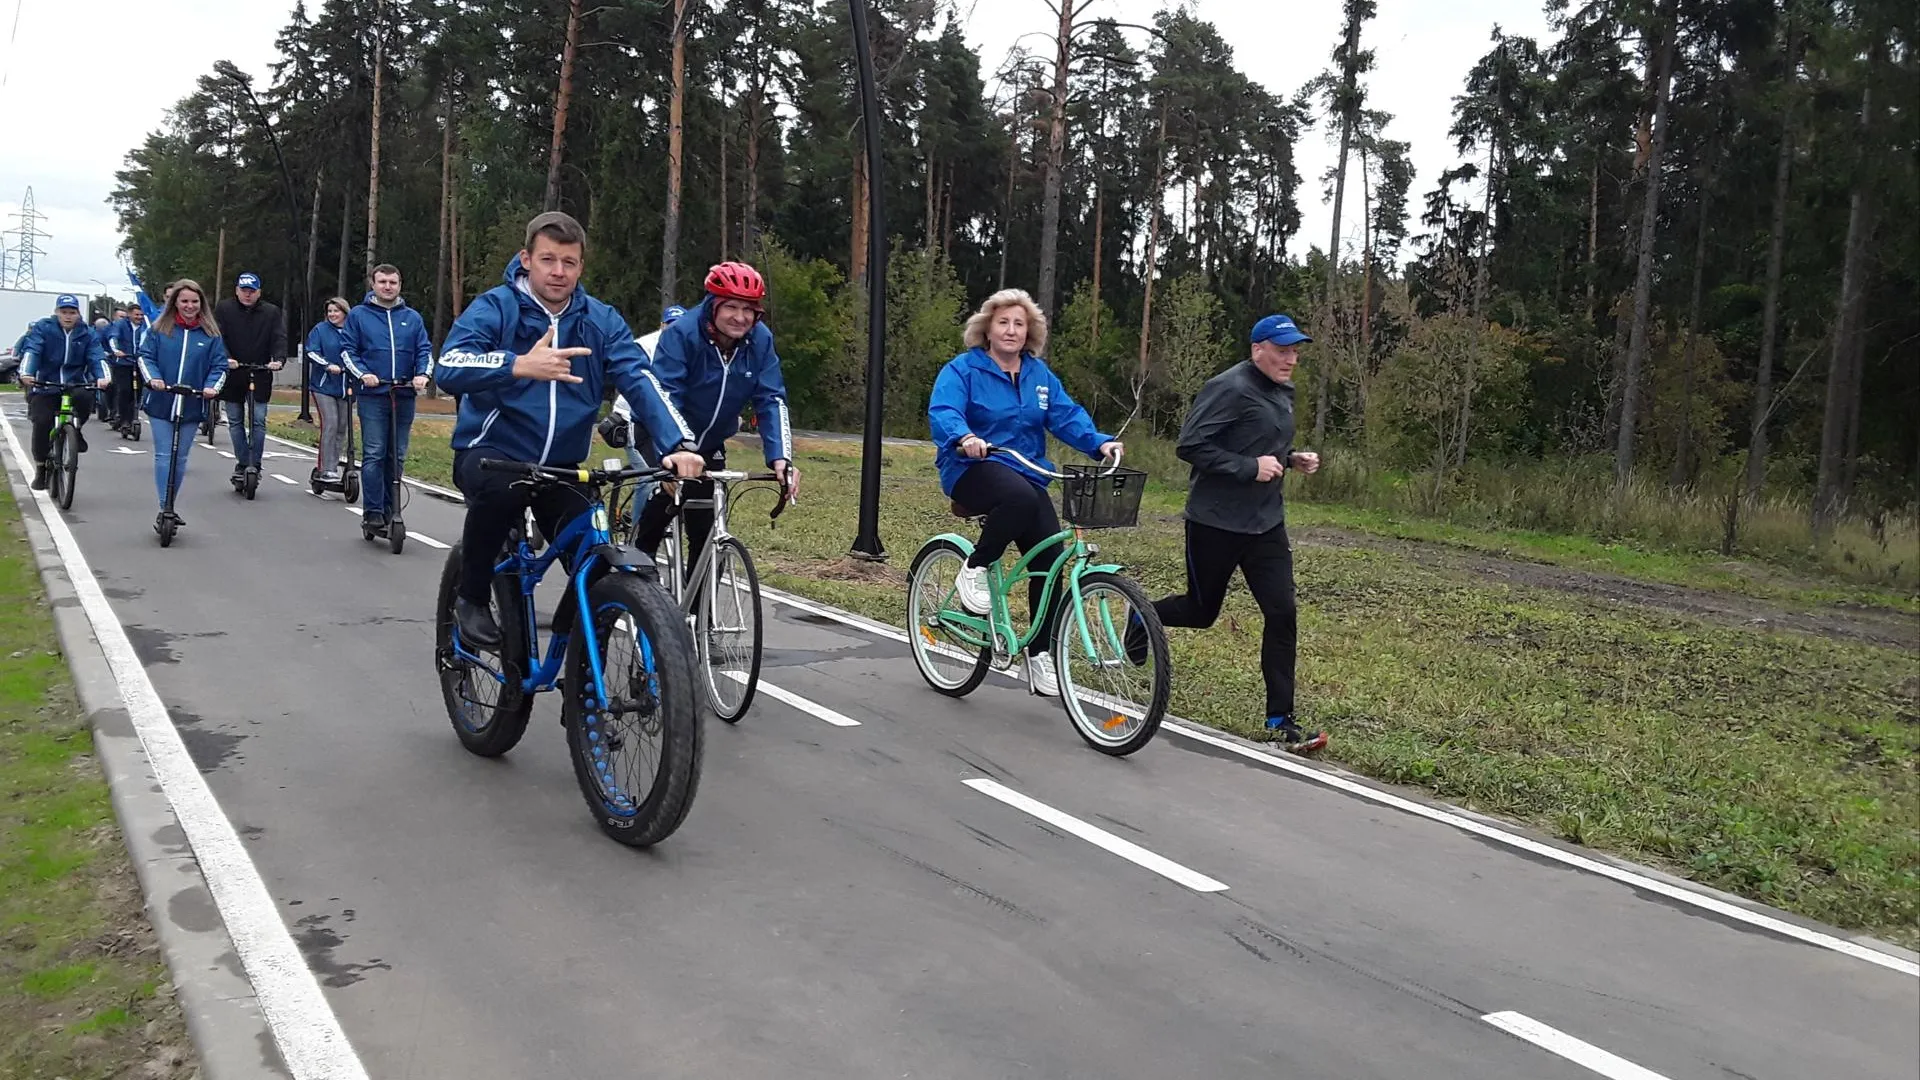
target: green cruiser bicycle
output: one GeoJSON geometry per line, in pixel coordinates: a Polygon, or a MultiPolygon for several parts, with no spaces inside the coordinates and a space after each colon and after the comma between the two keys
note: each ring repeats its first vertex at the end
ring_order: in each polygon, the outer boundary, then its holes
{"type": "MultiPolygon", "coordinates": [[[[913,657],[922,675],[937,692],[962,698],[978,687],[990,667],[1006,671],[1032,647],[1044,622],[1036,618],[1024,631],[1015,625],[1008,602],[1029,580],[1044,579],[1040,611],[1060,603],[1051,645],[1064,707],[1075,731],[1093,748],[1116,757],[1133,753],[1151,741],[1163,720],[1170,693],[1170,659],[1164,630],[1143,589],[1118,564],[1093,562],[1100,548],[1086,539],[1087,530],[1135,526],[1146,473],[1120,467],[1117,456],[1109,465],[1067,465],[1063,473],[1045,469],[1005,447],[989,447],[1035,472],[1061,481],[1061,517],[1069,526],[1023,554],[1009,570],[996,565],[987,569],[992,611],[984,616],[972,614],[959,604],[953,582],[974,550],[971,539],[949,532],[928,540],[914,558],[909,578],[908,631],[913,657]],[[1147,647],[1143,664],[1131,660],[1125,642],[1131,625],[1143,630],[1147,647]],[[1062,550],[1050,569],[1034,570],[1034,562],[1058,546],[1062,550]]],[[[954,515],[972,520],[981,516],[956,503],[954,515]]]]}

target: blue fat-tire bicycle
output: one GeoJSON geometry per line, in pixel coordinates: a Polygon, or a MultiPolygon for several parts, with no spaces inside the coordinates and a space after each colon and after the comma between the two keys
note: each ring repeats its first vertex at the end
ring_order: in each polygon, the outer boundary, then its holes
{"type": "Polygon", "coordinates": [[[462,642],[453,610],[461,574],[461,545],[451,548],[443,571],[436,610],[436,660],[448,713],[462,746],[476,755],[495,758],[513,749],[525,732],[535,694],[558,689],[562,694],[562,720],[578,784],[596,822],[608,836],[632,847],[647,847],[669,837],[685,819],[698,787],[703,753],[701,698],[693,667],[695,649],[686,621],[657,583],[653,566],[644,554],[611,538],[603,489],[667,476],[662,470],[625,468],[615,459],[600,469],[567,469],[495,459],[480,462],[481,470],[516,474],[525,485],[578,484],[586,505],[548,545],[516,528],[496,568],[491,607],[502,641],[493,655],[462,642]],[[567,590],[556,609],[545,657],[541,660],[534,593],[547,570],[562,559],[568,576],[567,590]]]}

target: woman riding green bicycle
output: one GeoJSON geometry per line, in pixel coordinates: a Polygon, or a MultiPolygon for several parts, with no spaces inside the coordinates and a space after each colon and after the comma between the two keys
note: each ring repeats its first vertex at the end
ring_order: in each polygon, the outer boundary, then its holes
{"type": "MultiPolygon", "coordinates": [[[[1051,477],[1006,458],[987,460],[990,445],[1012,449],[1047,470],[1052,468],[1045,455],[1048,433],[1093,458],[1112,457],[1123,445],[1097,430],[1089,413],[1068,395],[1059,380],[1037,354],[1046,349],[1047,319],[1025,291],[1012,289],[993,294],[967,322],[963,340],[969,348],[942,368],[930,396],[929,418],[942,488],[956,506],[985,519],[978,544],[954,583],[958,602],[972,614],[985,615],[991,610],[985,570],[999,561],[1011,542],[1025,553],[1061,530],[1048,490],[1051,477]]],[[[1042,578],[1029,581],[1030,615],[1042,631],[1028,651],[1027,677],[1032,693],[1058,697],[1058,678],[1048,650],[1052,611],[1042,610],[1042,578]]],[[[1030,566],[1035,571],[1048,571],[1060,553],[1057,547],[1030,566]]]]}
{"type": "Polygon", "coordinates": [[[1132,525],[1145,475],[1118,467],[1123,444],[1100,431],[1037,354],[1045,348],[1046,319],[1023,290],[1007,290],[990,297],[965,326],[966,351],[940,372],[930,398],[929,419],[942,485],[958,516],[983,519],[977,545],[953,533],[932,539],[920,550],[910,576],[909,616],[915,660],[933,688],[955,697],[972,691],[996,658],[1010,663],[1024,652],[1029,690],[1037,695],[1060,697],[1082,738],[1106,753],[1132,753],[1152,738],[1166,707],[1169,668],[1164,637],[1140,588],[1113,566],[1092,566],[1084,529],[1132,525]],[[1049,434],[1109,466],[1054,468],[1044,455],[1049,434]],[[1006,596],[1025,579],[1031,625],[1022,633],[1012,626],[1006,596]],[[1144,623],[1150,646],[1145,664],[1129,660],[1123,637],[1133,623],[1144,623]],[[1067,480],[1064,498],[1070,528],[1063,529],[1048,491],[1052,479],[1067,480]],[[1023,558],[1004,575],[997,568],[1009,545],[1018,545],[1023,558]]]}

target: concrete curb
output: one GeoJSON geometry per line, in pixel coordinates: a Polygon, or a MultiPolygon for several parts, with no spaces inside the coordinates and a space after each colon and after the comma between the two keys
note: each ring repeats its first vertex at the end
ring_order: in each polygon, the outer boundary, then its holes
{"type": "Polygon", "coordinates": [[[61,647],[72,673],[79,702],[93,730],[96,757],[109,784],[118,825],[143,892],[146,912],[156,932],[205,1080],[253,1080],[290,1078],[206,881],[132,725],[117,682],[77,596],[24,476],[8,454],[7,476],[38,566],[61,647]]]}

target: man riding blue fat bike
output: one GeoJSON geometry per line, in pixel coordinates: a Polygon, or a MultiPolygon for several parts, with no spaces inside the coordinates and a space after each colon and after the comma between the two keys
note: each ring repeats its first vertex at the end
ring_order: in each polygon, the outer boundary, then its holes
{"type": "MultiPolygon", "coordinates": [[[[662,330],[650,357],[616,310],[587,294],[579,283],[585,252],[585,231],[567,214],[551,211],[529,223],[524,249],[508,264],[503,283],[475,300],[456,323],[438,364],[440,385],[461,398],[453,437],[455,485],[468,500],[455,614],[462,639],[477,648],[498,648],[501,631],[489,608],[495,561],[509,534],[530,508],[543,535],[555,536],[590,503],[579,484],[524,485],[479,463],[493,459],[576,469],[587,456],[607,383],[651,413],[650,429],[664,433],[653,446],[659,465],[681,479],[696,479],[737,428],[739,412],[750,397],[761,407],[764,423],[789,432],[784,385],[770,332],[761,321],[766,286],[758,274],[742,264],[720,264],[708,275],[708,297],[662,330]],[[704,419],[697,434],[681,417],[690,412],[704,419]]],[[[792,486],[798,475],[788,459],[787,441],[776,437],[763,445],[769,464],[792,486]]],[[[663,529],[673,510],[669,498],[663,513],[654,514],[663,529]]]]}

